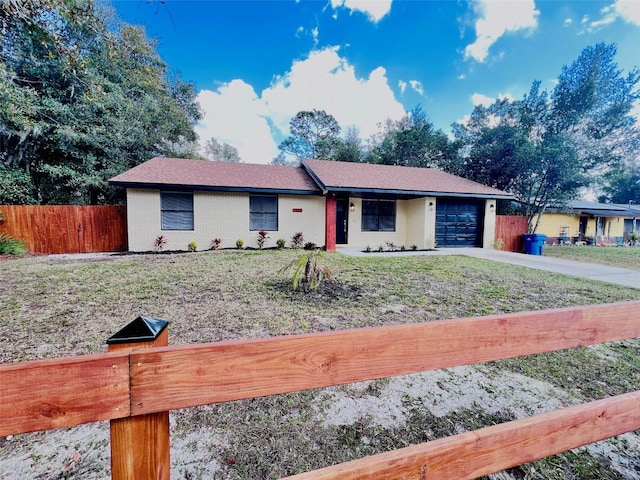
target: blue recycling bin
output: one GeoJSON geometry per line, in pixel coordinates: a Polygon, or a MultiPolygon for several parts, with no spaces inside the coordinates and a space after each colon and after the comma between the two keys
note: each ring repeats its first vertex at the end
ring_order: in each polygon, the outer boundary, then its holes
{"type": "Polygon", "coordinates": [[[544,234],[524,234],[524,246],[526,254],[542,256],[545,244],[548,237],[544,234]]]}

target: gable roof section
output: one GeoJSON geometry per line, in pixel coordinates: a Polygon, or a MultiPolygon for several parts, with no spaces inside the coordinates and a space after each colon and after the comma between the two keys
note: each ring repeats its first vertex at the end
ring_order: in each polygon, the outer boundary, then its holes
{"type": "Polygon", "coordinates": [[[435,169],[359,163],[339,162],[320,160],[303,160],[302,165],[316,181],[325,192],[344,192],[354,194],[380,194],[414,196],[445,196],[512,199],[512,195],[503,191],[435,169]]]}
{"type": "Polygon", "coordinates": [[[250,164],[156,157],[110,179],[110,184],[131,188],[141,188],[191,190],[237,191],[263,193],[321,194],[319,188],[302,168],[296,167],[250,164]]]}

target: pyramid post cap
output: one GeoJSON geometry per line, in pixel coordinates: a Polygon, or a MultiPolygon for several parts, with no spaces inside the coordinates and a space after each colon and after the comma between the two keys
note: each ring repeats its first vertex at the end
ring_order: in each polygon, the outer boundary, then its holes
{"type": "Polygon", "coordinates": [[[107,340],[107,344],[135,343],[155,341],[158,337],[167,326],[169,322],[164,320],[147,317],[139,316],[107,340]]]}

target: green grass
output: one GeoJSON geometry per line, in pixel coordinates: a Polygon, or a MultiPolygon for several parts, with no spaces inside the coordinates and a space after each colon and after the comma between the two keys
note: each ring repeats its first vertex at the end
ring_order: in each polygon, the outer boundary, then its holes
{"type": "MultiPolygon", "coordinates": [[[[1,262],[3,280],[0,284],[0,361],[12,362],[106,351],[105,340],[139,314],[169,320],[169,343],[174,345],[384,325],[640,299],[640,290],[573,278],[459,256],[378,257],[350,257],[327,253],[320,261],[331,269],[336,280],[322,283],[318,289],[308,293],[291,291],[291,277],[276,274],[300,252],[223,250],[198,253],[113,256],[101,261],[56,260],[51,257],[24,258],[1,262]]],[[[407,396],[403,404],[406,419],[394,426],[382,426],[370,416],[340,425],[325,422],[326,412],[332,407],[331,390],[317,390],[183,410],[172,413],[172,442],[191,438],[185,449],[171,454],[175,462],[196,453],[203,459],[183,467],[185,478],[211,478],[204,468],[216,461],[221,467],[218,478],[240,479],[275,478],[514,418],[509,408],[490,412],[490,405],[477,404],[437,417],[415,396],[407,396]]],[[[581,401],[640,389],[639,340],[630,341],[491,363],[481,369],[489,376],[513,372],[560,389],[570,398],[581,401]]],[[[519,467],[515,478],[618,479],[609,459],[580,450],[519,467]]],[[[34,453],[46,434],[26,434],[0,444],[0,456],[4,459],[23,448],[34,453]]],[[[354,387],[335,387],[352,398],[383,399],[388,393],[389,380],[377,380],[359,390],[354,387]]],[[[104,472],[99,472],[91,478],[104,478],[104,472]]]]}
{"type": "Polygon", "coordinates": [[[619,247],[611,246],[607,247],[595,246],[547,246],[544,250],[544,256],[591,263],[601,264],[630,269],[640,270],[640,247],[619,247]]]}

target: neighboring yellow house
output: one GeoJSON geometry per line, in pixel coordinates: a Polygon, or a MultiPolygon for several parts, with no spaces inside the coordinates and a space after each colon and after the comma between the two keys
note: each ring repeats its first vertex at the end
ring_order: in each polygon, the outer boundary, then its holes
{"type": "Polygon", "coordinates": [[[573,244],[583,242],[590,242],[609,245],[622,243],[625,234],[635,231],[640,225],[640,210],[627,205],[607,204],[585,201],[573,201],[569,212],[563,212],[549,208],[543,215],[537,233],[547,234],[547,244],[573,244]]]}

